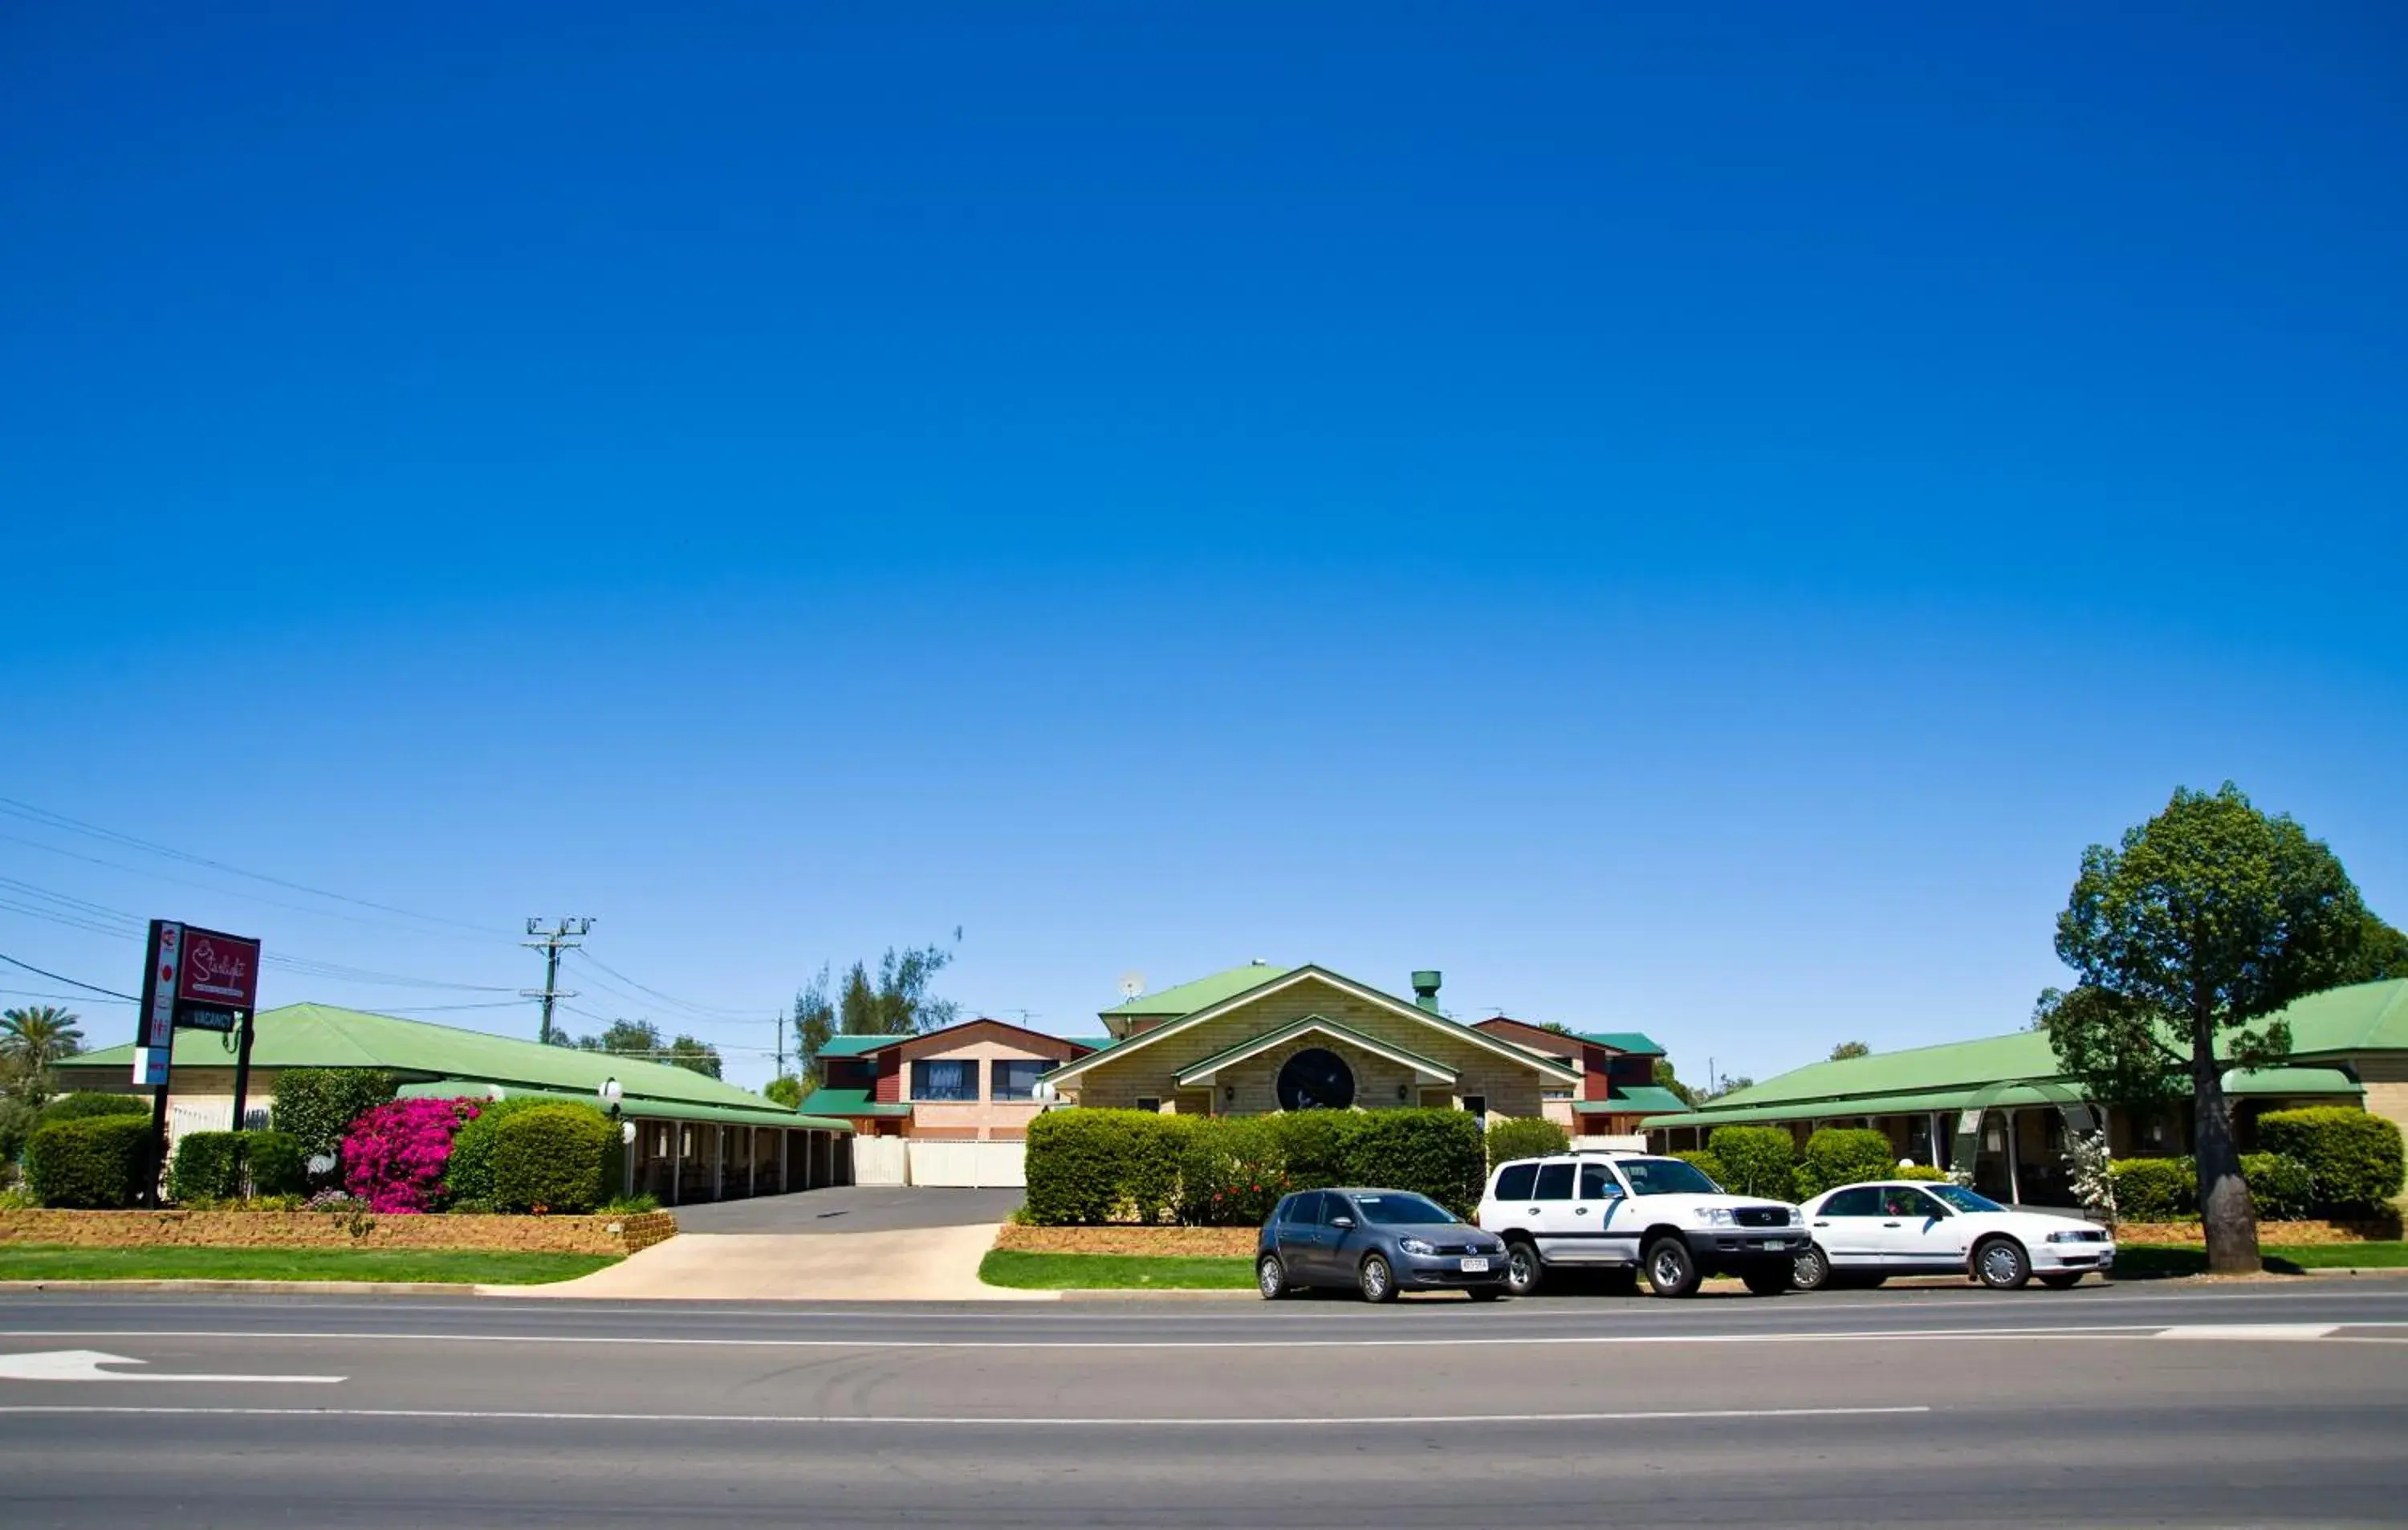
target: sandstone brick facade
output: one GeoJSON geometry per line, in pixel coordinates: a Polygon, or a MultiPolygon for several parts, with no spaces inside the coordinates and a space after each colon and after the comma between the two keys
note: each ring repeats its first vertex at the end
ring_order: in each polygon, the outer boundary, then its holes
{"type": "Polygon", "coordinates": [[[106,1211],[0,1208],[0,1242],[93,1247],[354,1248],[624,1254],[665,1241],[677,1232],[674,1214],[665,1211],[619,1216],[394,1215],[359,1217],[322,1211],[106,1211]]]}

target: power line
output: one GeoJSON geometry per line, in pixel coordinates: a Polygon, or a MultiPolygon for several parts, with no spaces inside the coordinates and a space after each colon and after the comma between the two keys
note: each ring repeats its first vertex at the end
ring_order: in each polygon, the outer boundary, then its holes
{"type": "Polygon", "coordinates": [[[496,933],[483,926],[342,894],[259,872],[96,825],[13,799],[0,796],[0,812],[44,826],[79,833],[153,854],[327,899],[425,922],[446,925],[490,937],[496,933]]]}
{"type": "Polygon", "coordinates": [[[139,997],[89,984],[39,967],[0,952],[0,961],[44,978],[108,997],[139,1003],[139,997]]]}
{"type": "Polygon", "coordinates": [[[581,961],[597,968],[604,973],[656,1000],[706,1017],[734,1019],[748,1019],[753,1014],[753,1010],[703,1005],[681,999],[638,982],[603,963],[589,951],[580,950],[578,955],[581,961]]]}
{"type": "MultiPolygon", "coordinates": [[[[50,1000],[60,1000],[89,1005],[94,1001],[87,995],[4,988],[0,988],[0,994],[17,997],[50,1000]]],[[[138,1000],[124,1000],[111,999],[105,1002],[138,1004],[138,1000]]]]}

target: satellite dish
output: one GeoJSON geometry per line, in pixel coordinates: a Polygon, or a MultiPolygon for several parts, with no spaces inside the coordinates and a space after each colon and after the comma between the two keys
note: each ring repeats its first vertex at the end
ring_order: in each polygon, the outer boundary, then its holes
{"type": "Polygon", "coordinates": [[[1123,974],[1119,979],[1119,992],[1124,999],[1134,999],[1144,992],[1144,974],[1133,969],[1123,974]]]}

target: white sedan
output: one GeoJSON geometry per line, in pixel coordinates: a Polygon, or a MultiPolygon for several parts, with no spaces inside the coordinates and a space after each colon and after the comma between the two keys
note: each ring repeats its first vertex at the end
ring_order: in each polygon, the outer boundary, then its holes
{"type": "Polygon", "coordinates": [[[1862,1183],[1835,1189],[1806,1202],[1801,1209],[1813,1244],[1795,1260],[1793,1282],[1801,1291],[1844,1284],[1877,1285],[1893,1275],[1968,1274],[1992,1289],[2017,1289],[2035,1276],[2050,1289],[2069,1289],[2091,1271],[2106,1272],[2115,1254],[2112,1235],[2103,1227],[2071,1217],[2011,1209],[1951,1182],[1899,1182],[1862,1183]]]}

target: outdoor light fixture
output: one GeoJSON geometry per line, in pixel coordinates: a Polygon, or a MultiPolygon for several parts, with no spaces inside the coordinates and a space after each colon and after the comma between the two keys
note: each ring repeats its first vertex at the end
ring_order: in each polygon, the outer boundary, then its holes
{"type": "Polygon", "coordinates": [[[624,1093],[621,1083],[614,1076],[606,1080],[597,1089],[597,1094],[606,1108],[615,1108],[620,1105],[624,1093]]]}
{"type": "Polygon", "coordinates": [[[637,1137],[637,1126],[632,1121],[622,1122],[622,1137],[623,1145],[632,1146],[635,1142],[637,1137]]]}

